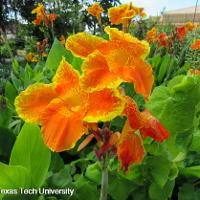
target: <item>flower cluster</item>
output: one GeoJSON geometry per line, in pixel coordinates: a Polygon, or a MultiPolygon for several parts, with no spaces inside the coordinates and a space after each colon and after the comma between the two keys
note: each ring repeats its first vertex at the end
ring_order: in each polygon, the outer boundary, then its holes
{"type": "Polygon", "coordinates": [[[180,42],[183,43],[189,31],[190,32],[191,32],[196,29],[197,25],[192,23],[193,22],[188,22],[183,25],[184,26],[176,27],[175,31],[172,31],[169,35],[165,32],[158,33],[158,30],[154,27],[149,31],[147,33],[147,39],[149,43],[156,43],[159,47],[163,47],[170,48],[176,39],[180,42]]]}
{"type": "MultiPolygon", "coordinates": [[[[121,164],[121,168],[127,172],[132,164],[139,164],[143,159],[145,152],[143,145],[143,140],[148,136],[159,142],[163,142],[170,134],[152,114],[147,110],[141,112],[133,99],[125,94],[124,90],[121,85],[125,82],[134,84],[134,88],[135,92],[143,95],[146,101],[149,99],[154,81],[152,67],[145,60],[149,53],[150,49],[149,44],[145,41],[140,40],[134,37],[130,34],[108,26],[104,29],[110,38],[108,40],[83,32],[67,37],[65,45],[67,49],[71,51],[74,56],[82,58],[83,62],[81,67],[82,74],[75,70],[72,65],[63,58],[50,84],[36,83],[30,86],[17,97],[15,101],[16,110],[21,118],[28,122],[40,124],[43,137],[46,144],[50,149],[57,152],[71,149],[82,136],[86,134],[86,138],[81,144],[78,149],[79,151],[83,148],[95,137],[100,147],[94,151],[100,161],[109,151],[112,154],[117,152],[118,158],[121,164]],[[126,121],[121,133],[117,132],[113,132],[106,128],[102,130],[98,128],[98,122],[110,123],[116,116],[126,116],[126,121]]],[[[112,24],[122,24],[127,27],[134,16],[138,15],[144,17],[143,9],[135,7],[131,4],[124,4],[118,7],[109,9],[108,12],[112,24]]],[[[103,10],[97,2],[86,10],[100,21],[100,16],[103,10]]],[[[40,5],[35,12],[40,16],[39,12],[45,14],[44,8],[40,5]]],[[[157,31],[155,28],[151,35],[157,35],[157,31]]],[[[60,40],[65,41],[64,36],[60,40]]],[[[149,40],[154,40],[152,36],[149,40]]]]}
{"type": "Polygon", "coordinates": [[[44,5],[41,3],[40,2],[36,8],[32,10],[32,14],[36,14],[36,18],[33,22],[36,26],[41,25],[39,24],[43,23],[47,26],[51,25],[57,18],[58,16],[57,14],[53,13],[48,14],[46,13],[44,5]]]}
{"type": "Polygon", "coordinates": [[[193,44],[191,45],[191,49],[194,50],[199,50],[200,48],[200,39],[196,39],[198,40],[195,40],[193,44]]]}

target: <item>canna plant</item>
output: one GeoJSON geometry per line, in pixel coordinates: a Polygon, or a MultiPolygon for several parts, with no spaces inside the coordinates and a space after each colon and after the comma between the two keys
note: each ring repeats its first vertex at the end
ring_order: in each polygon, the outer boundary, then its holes
{"type": "MultiPolygon", "coordinates": [[[[147,103],[151,93],[154,80],[152,68],[145,60],[149,53],[150,49],[149,44],[145,41],[139,40],[126,32],[133,17],[137,15],[144,16],[143,10],[126,4],[116,8],[111,8],[108,12],[112,24],[119,23],[123,25],[123,32],[116,28],[105,27],[105,32],[109,35],[109,40],[83,32],[72,35],[67,38],[65,46],[75,56],[83,59],[81,67],[82,73],[78,72],[65,58],[62,59],[54,76],[51,83],[36,83],[27,87],[24,91],[19,94],[15,100],[16,111],[21,118],[27,122],[32,123],[38,123],[41,127],[41,132],[45,143],[52,151],[59,152],[72,149],[85,134],[85,138],[79,146],[77,150],[81,151],[92,139],[96,139],[99,148],[94,147],[94,151],[100,163],[102,174],[100,200],[107,200],[108,180],[108,164],[111,157],[117,155],[121,168],[124,172],[128,172],[132,164],[140,164],[145,156],[145,151],[143,142],[148,136],[157,142],[161,142],[168,138],[170,134],[160,122],[146,109],[141,111],[132,97],[126,92],[125,83],[134,84],[134,89],[136,93],[142,95],[147,103]],[[110,125],[116,117],[125,117],[126,121],[122,129],[114,131],[110,130],[110,125]]],[[[100,24],[100,15],[102,11],[97,3],[87,11],[96,16],[100,24]]]]}

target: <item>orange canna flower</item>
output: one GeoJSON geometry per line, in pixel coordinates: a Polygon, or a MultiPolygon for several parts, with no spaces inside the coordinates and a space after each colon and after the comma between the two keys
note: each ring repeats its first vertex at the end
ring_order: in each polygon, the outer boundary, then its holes
{"type": "Polygon", "coordinates": [[[138,39],[133,37],[129,34],[125,34],[125,33],[114,28],[106,27],[105,31],[109,34],[111,40],[107,41],[99,38],[95,36],[90,36],[89,34],[81,33],[75,35],[68,38],[66,42],[66,47],[70,50],[76,55],[81,57],[85,59],[82,66],[83,72],[82,80],[82,84],[85,89],[89,91],[95,91],[100,90],[104,88],[116,88],[123,82],[133,82],[135,86],[135,91],[145,96],[146,100],[150,94],[152,87],[154,81],[151,66],[144,61],[144,58],[148,55],[149,51],[149,46],[147,42],[138,40],[138,39]]]}
{"type": "Polygon", "coordinates": [[[163,32],[158,35],[157,36],[156,40],[158,44],[160,47],[164,47],[169,48],[170,43],[169,45],[169,39],[166,33],[164,32],[163,32]]]}
{"type": "Polygon", "coordinates": [[[122,113],[125,103],[121,95],[116,91],[110,89],[106,89],[90,93],[86,92],[80,85],[80,75],[70,64],[63,59],[60,64],[54,77],[52,83],[48,84],[38,83],[31,85],[16,98],[15,103],[16,110],[21,118],[28,122],[35,123],[33,122],[41,124],[41,129],[46,145],[51,149],[58,152],[64,150],[71,149],[80,138],[80,137],[88,132],[89,123],[95,123],[99,121],[109,121],[122,113]]]}
{"type": "Polygon", "coordinates": [[[154,26],[150,31],[147,32],[147,40],[150,44],[151,43],[155,42],[158,34],[157,30],[154,26]]]}
{"type": "Polygon", "coordinates": [[[190,22],[186,22],[188,23],[184,23],[186,24],[184,25],[187,31],[192,31],[196,29],[197,28],[197,24],[190,22]]]}
{"type": "Polygon", "coordinates": [[[104,10],[99,4],[97,1],[96,3],[95,3],[91,6],[87,8],[87,12],[98,19],[99,20],[100,20],[100,16],[101,14],[104,10]]]}
{"type": "Polygon", "coordinates": [[[128,171],[129,170],[131,165],[134,164],[139,164],[142,162],[144,155],[144,149],[142,139],[144,139],[148,136],[152,137],[152,138],[158,142],[162,142],[168,138],[170,134],[156,118],[150,114],[148,110],[143,111],[145,112],[140,112],[134,100],[129,97],[126,97],[127,102],[125,108],[124,113],[127,117],[127,120],[123,128],[119,141],[117,148],[118,159],[120,160],[121,168],[126,171],[128,171]],[[136,134],[136,130],[139,130],[141,135],[136,134]]]}
{"type": "Polygon", "coordinates": [[[183,26],[179,27],[177,29],[177,39],[181,42],[183,42],[186,36],[187,32],[186,28],[183,26]]]}
{"type": "Polygon", "coordinates": [[[116,25],[120,24],[124,24],[122,25],[127,26],[131,19],[135,16],[136,16],[138,11],[137,8],[132,6],[132,3],[128,4],[123,4],[117,7],[113,7],[108,9],[108,13],[111,24],[116,24],[116,25]]]}
{"type": "Polygon", "coordinates": [[[194,43],[189,47],[193,50],[199,50],[200,48],[200,39],[195,40],[194,43]]]}
{"type": "Polygon", "coordinates": [[[37,16],[42,15],[40,16],[45,15],[45,9],[43,4],[41,3],[40,2],[36,8],[32,10],[32,14],[36,14],[37,16]]]}
{"type": "Polygon", "coordinates": [[[46,16],[49,22],[53,23],[56,19],[57,19],[58,15],[54,13],[50,13],[52,14],[47,14],[46,16]]]}
{"type": "Polygon", "coordinates": [[[26,60],[29,62],[38,62],[39,61],[36,56],[33,52],[31,52],[26,55],[26,60]]]}
{"type": "Polygon", "coordinates": [[[143,18],[147,16],[148,15],[144,12],[144,8],[139,8],[139,12],[138,15],[143,18]]]}

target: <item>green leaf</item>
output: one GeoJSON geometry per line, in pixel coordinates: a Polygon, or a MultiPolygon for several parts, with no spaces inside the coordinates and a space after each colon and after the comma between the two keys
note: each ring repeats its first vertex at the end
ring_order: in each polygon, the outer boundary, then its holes
{"type": "Polygon", "coordinates": [[[150,156],[147,161],[148,162],[148,166],[150,170],[150,172],[155,182],[158,186],[162,188],[166,183],[168,179],[169,174],[170,172],[171,162],[167,160],[167,158],[159,156],[150,156]]]}
{"type": "Polygon", "coordinates": [[[6,128],[0,127],[0,155],[2,156],[8,160],[9,160],[11,151],[14,144],[16,138],[14,134],[8,129],[6,128]]]}
{"type": "Polygon", "coordinates": [[[26,188],[30,187],[30,175],[28,171],[25,167],[21,166],[11,166],[1,163],[0,164],[0,172],[1,170],[0,177],[0,188],[9,189],[13,189],[26,188]]]}
{"type": "Polygon", "coordinates": [[[200,165],[198,166],[194,166],[180,169],[180,173],[186,176],[194,176],[198,178],[200,178],[200,165]]]}
{"type": "Polygon", "coordinates": [[[19,72],[19,64],[17,60],[18,59],[13,59],[12,64],[12,66],[14,73],[18,74],[19,72]]]}
{"type": "Polygon", "coordinates": [[[49,187],[50,185],[50,187],[63,188],[69,186],[72,182],[72,178],[71,173],[72,167],[70,165],[66,165],[63,169],[49,177],[48,178],[46,181],[49,187]]]}
{"type": "Polygon", "coordinates": [[[200,200],[195,197],[196,196],[195,193],[195,189],[193,185],[187,183],[183,185],[180,189],[178,195],[178,200],[200,200]]]}
{"type": "Polygon", "coordinates": [[[150,185],[149,191],[149,195],[150,199],[155,200],[167,200],[171,197],[175,183],[174,181],[167,181],[163,188],[162,188],[154,182],[150,185]]]}
{"type": "Polygon", "coordinates": [[[100,195],[97,189],[97,185],[90,181],[88,179],[81,175],[82,176],[80,176],[76,179],[75,184],[74,182],[76,188],[75,190],[77,198],[79,200],[87,199],[88,200],[99,200],[99,197],[100,195]]]}
{"type": "MultiPolygon", "coordinates": [[[[160,86],[155,88],[151,96],[147,106],[152,114],[159,119],[164,126],[170,131],[172,135],[184,133],[188,131],[192,131],[193,127],[193,123],[196,105],[200,102],[200,79],[191,81],[191,77],[186,76],[174,85],[169,87],[160,86]]],[[[173,78],[173,83],[175,82],[173,78]]]]}
{"type": "Polygon", "coordinates": [[[68,62],[71,63],[73,58],[73,56],[70,51],[69,51],[56,39],[55,39],[50,51],[48,55],[47,60],[45,66],[45,68],[47,68],[51,70],[53,72],[55,72],[60,63],[60,62],[63,56],[64,57],[65,57],[68,62]]]}
{"type": "Polygon", "coordinates": [[[86,170],[85,176],[90,180],[96,183],[96,184],[100,185],[101,181],[101,169],[99,163],[100,162],[96,162],[96,163],[89,165],[87,169],[86,170]]]}
{"type": "Polygon", "coordinates": [[[158,82],[161,83],[167,72],[168,66],[169,68],[170,56],[168,54],[164,56],[162,60],[162,64],[161,64],[157,78],[158,82]]]}
{"type": "Polygon", "coordinates": [[[8,107],[8,101],[6,101],[6,99],[2,96],[0,94],[0,126],[3,127],[7,128],[9,125],[12,119],[12,115],[13,113],[8,107]]]}
{"type": "Polygon", "coordinates": [[[73,59],[71,63],[72,66],[81,73],[82,71],[81,70],[81,66],[83,62],[83,59],[77,57],[73,57],[73,59]]]}
{"type": "Polygon", "coordinates": [[[135,188],[134,187],[133,182],[130,181],[126,179],[116,175],[116,171],[115,174],[110,174],[109,177],[109,181],[108,194],[115,200],[126,200],[130,194],[135,188]]]}
{"type": "Polygon", "coordinates": [[[50,163],[50,151],[44,144],[40,130],[38,126],[30,124],[24,124],[20,133],[13,148],[11,155],[10,161],[10,165],[20,165],[28,169],[29,173],[31,174],[32,186],[33,187],[40,187],[44,180],[48,171],[48,170],[50,163]]]}
{"type": "Polygon", "coordinates": [[[14,86],[9,82],[11,81],[7,81],[6,83],[5,90],[5,94],[6,98],[10,101],[11,104],[14,104],[15,97],[16,97],[18,93],[14,86]]]}
{"type": "Polygon", "coordinates": [[[59,154],[55,152],[51,152],[51,163],[49,169],[49,171],[57,172],[64,168],[64,162],[60,155],[59,154]]]}

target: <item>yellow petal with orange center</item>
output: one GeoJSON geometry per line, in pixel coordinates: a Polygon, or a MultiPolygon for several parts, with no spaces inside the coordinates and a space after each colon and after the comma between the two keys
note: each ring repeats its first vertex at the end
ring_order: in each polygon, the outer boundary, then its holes
{"type": "Polygon", "coordinates": [[[150,51],[150,47],[148,43],[149,42],[147,42],[143,40],[139,40],[138,38],[134,37],[130,34],[128,33],[124,33],[124,32],[119,30],[116,28],[110,28],[108,25],[105,29],[105,32],[110,35],[109,36],[110,40],[117,40],[126,42],[131,43],[128,45],[127,43],[126,45],[130,46],[131,45],[133,50],[131,51],[134,51],[129,53],[132,54],[132,52],[135,56],[139,56],[143,58],[144,58],[148,55],[150,51]]]}
{"type": "Polygon", "coordinates": [[[91,35],[85,32],[82,32],[68,37],[66,41],[66,48],[70,50],[73,54],[79,57],[84,58],[88,56],[91,53],[97,49],[99,45],[106,42],[106,40],[105,40],[100,37],[91,35]]]}
{"type": "Polygon", "coordinates": [[[19,116],[27,122],[31,122],[29,123],[35,122],[39,122],[40,120],[40,115],[44,109],[45,109],[52,99],[54,99],[56,96],[57,95],[53,88],[50,84],[46,84],[38,83],[30,86],[24,91],[20,93],[18,97],[15,100],[15,104],[16,110],[19,116]]]}
{"type": "Polygon", "coordinates": [[[121,84],[123,80],[122,80],[114,73],[109,71],[109,68],[107,62],[105,58],[99,51],[95,51],[95,52],[91,54],[87,57],[83,63],[82,68],[83,71],[82,82],[83,87],[89,91],[100,90],[106,88],[116,88],[121,84]]]}
{"type": "Polygon", "coordinates": [[[58,152],[66,150],[73,148],[76,143],[81,137],[83,135],[87,132],[87,128],[84,124],[83,119],[85,112],[84,107],[79,107],[75,112],[67,106],[66,106],[65,102],[59,99],[55,99],[55,100],[51,102],[47,108],[44,111],[41,116],[41,120],[42,132],[44,139],[45,143],[48,147],[54,151],[58,152]]]}
{"type": "Polygon", "coordinates": [[[96,122],[101,121],[105,122],[106,121],[110,121],[121,114],[123,112],[125,104],[125,101],[123,97],[116,91],[114,91],[110,89],[105,89],[103,90],[94,92],[89,94],[89,98],[87,111],[84,121],[89,122],[96,122]]]}
{"type": "Polygon", "coordinates": [[[80,74],[63,58],[58,68],[54,77],[53,78],[53,83],[58,94],[62,96],[68,92],[70,88],[78,88],[79,86],[79,80],[80,74]]]}

